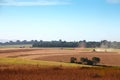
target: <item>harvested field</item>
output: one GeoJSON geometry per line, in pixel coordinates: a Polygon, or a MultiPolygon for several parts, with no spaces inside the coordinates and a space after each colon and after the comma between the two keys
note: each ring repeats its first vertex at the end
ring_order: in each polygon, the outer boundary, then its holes
{"type": "Polygon", "coordinates": [[[42,68],[38,66],[26,65],[0,65],[0,79],[3,80],[119,80],[120,78],[120,69],[108,68],[87,68],[83,67],[79,68],[69,68],[65,69],[67,68],[58,67],[42,68]]]}
{"type": "Polygon", "coordinates": [[[115,52],[115,50],[111,51],[108,50],[107,52],[104,51],[92,52],[92,49],[87,49],[71,48],[62,48],[64,49],[58,48],[25,48],[21,49],[17,48],[1,48],[0,51],[0,57],[4,57],[17,58],[21,58],[30,59],[41,60],[54,61],[65,62],[69,62],[71,56],[72,57],[76,57],[79,62],[81,56],[82,57],[86,57],[90,58],[95,57],[93,56],[99,57],[101,58],[101,62],[100,64],[108,65],[113,66],[120,66],[119,60],[120,62],[120,56],[119,52],[115,52]]]}
{"type": "Polygon", "coordinates": [[[80,57],[86,57],[90,59],[92,59],[90,58],[97,56],[95,57],[100,57],[101,59],[101,60],[100,64],[103,65],[116,66],[120,66],[120,63],[116,61],[120,61],[120,54],[114,53],[103,53],[105,52],[99,53],[88,53],[90,52],[87,53],[81,52],[77,54],[65,55],[61,55],[49,56],[36,58],[37,60],[41,60],[54,61],[67,62],[71,61],[70,60],[70,57],[76,57],[78,62],[79,60],[80,62],[80,57]]]}

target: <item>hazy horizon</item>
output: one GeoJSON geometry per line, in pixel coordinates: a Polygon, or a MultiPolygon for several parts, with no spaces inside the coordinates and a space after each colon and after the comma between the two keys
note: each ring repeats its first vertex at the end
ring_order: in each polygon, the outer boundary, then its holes
{"type": "Polygon", "coordinates": [[[44,41],[58,40],[60,39],[68,41],[77,41],[81,40],[94,41],[108,40],[109,41],[120,41],[120,36],[119,38],[120,32],[120,0],[1,0],[0,5],[0,40],[46,40],[44,41]]]}

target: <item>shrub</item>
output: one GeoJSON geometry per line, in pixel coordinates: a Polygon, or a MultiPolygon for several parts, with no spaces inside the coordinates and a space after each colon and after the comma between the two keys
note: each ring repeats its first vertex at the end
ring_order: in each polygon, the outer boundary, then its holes
{"type": "Polygon", "coordinates": [[[79,62],[76,61],[78,60],[74,57],[71,57],[70,60],[71,63],[74,63],[87,65],[95,65],[100,62],[100,58],[98,57],[93,57],[92,60],[91,60],[86,57],[87,58],[81,57],[79,62]]]}
{"type": "Polygon", "coordinates": [[[100,58],[98,57],[93,57],[92,59],[93,65],[95,65],[100,62],[100,58]]]}
{"type": "Polygon", "coordinates": [[[93,61],[91,60],[87,60],[87,65],[93,65],[93,61]]]}
{"type": "Polygon", "coordinates": [[[77,59],[75,57],[71,57],[70,61],[71,63],[75,63],[77,59]]]}
{"type": "Polygon", "coordinates": [[[88,58],[81,57],[80,60],[82,64],[86,64],[87,65],[88,58]]]}

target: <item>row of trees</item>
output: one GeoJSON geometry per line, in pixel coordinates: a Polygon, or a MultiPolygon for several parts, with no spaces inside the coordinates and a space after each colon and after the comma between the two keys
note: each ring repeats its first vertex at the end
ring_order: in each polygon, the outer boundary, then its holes
{"type": "Polygon", "coordinates": [[[61,41],[41,41],[33,44],[33,47],[78,47],[78,42],[69,42],[63,41],[59,40],[61,41]]]}
{"type": "Polygon", "coordinates": [[[103,40],[99,42],[91,41],[88,42],[84,40],[85,41],[80,41],[79,44],[80,47],[93,48],[115,48],[120,49],[120,42],[115,41],[111,42],[112,41],[103,40]]]}
{"type": "Polygon", "coordinates": [[[73,57],[71,57],[70,60],[71,63],[75,63],[87,65],[97,65],[97,63],[100,63],[100,58],[98,57],[93,57],[91,60],[87,58],[81,57],[79,61],[77,63],[77,58],[73,57]]]}
{"type": "Polygon", "coordinates": [[[29,41],[25,40],[21,41],[19,40],[15,40],[17,41],[12,41],[6,42],[4,43],[0,42],[0,45],[14,45],[27,44],[33,44],[40,41],[36,40],[33,40],[29,41]]]}
{"type": "Polygon", "coordinates": [[[116,41],[113,42],[105,40],[96,42],[97,41],[85,41],[87,40],[79,41],[73,41],[69,42],[60,40],[58,41],[45,41],[39,40],[41,41],[36,40],[26,41],[28,40],[24,40],[22,41],[18,40],[16,41],[12,41],[6,42],[4,43],[0,42],[0,45],[12,45],[27,44],[32,44],[34,48],[35,47],[76,47],[91,48],[120,48],[120,42],[116,42],[116,41]]]}
{"type": "Polygon", "coordinates": [[[120,48],[120,42],[114,42],[116,41],[112,42],[105,40],[98,42],[94,41],[90,41],[88,42],[84,40],[82,41],[77,41],[69,42],[60,40],[58,41],[43,41],[35,42],[33,45],[33,47],[75,47],[88,48],[120,48]]]}

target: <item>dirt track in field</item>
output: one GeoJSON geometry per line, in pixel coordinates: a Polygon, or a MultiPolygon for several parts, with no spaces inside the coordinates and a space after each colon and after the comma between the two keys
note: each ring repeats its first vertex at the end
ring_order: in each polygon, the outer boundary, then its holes
{"type": "Polygon", "coordinates": [[[120,66],[120,54],[119,54],[116,52],[92,52],[91,50],[87,49],[80,49],[76,48],[72,49],[68,49],[54,48],[36,48],[32,49],[34,48],[23,49],[25,48],[21,49],[17,48],[11,49],[7,48],[9,49],[0,49],[0,57],[4,57],[17,58],[33,59],[40,60],[54,61],[65,62],[69,62],[71,56],[72,57],[76,57],[79,62],[81,56],[82,57],[86,57],[90,58],[95,57],[93,56],[100,57],[101,59],[101,64],[105,64],[115,66],[120,66]]]}

